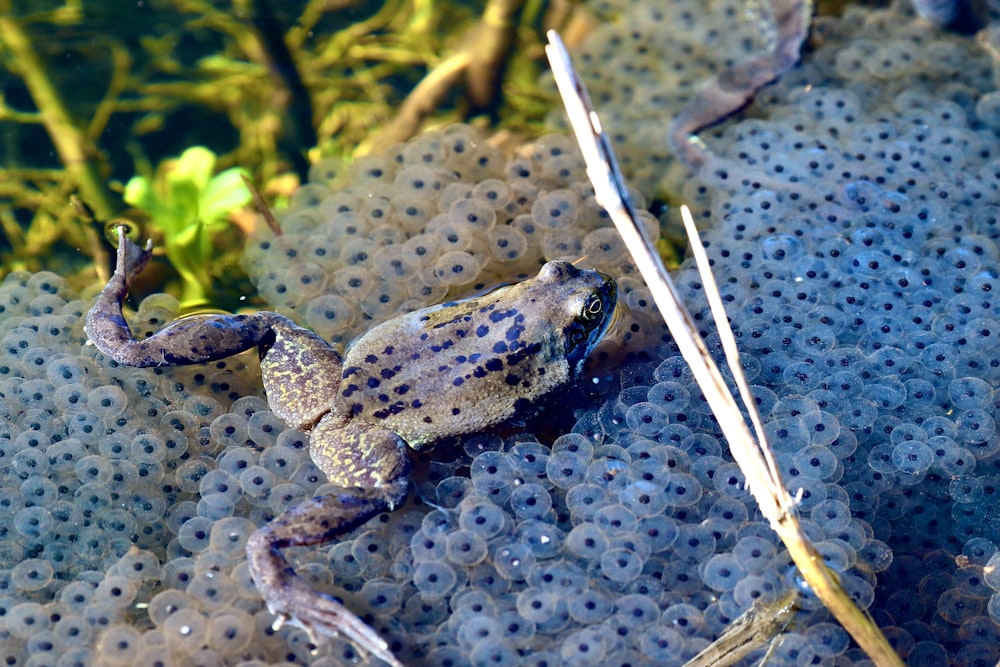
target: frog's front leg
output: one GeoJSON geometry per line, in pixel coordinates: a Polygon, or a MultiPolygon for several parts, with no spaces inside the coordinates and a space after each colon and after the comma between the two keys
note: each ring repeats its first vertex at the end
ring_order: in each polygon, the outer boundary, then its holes
{"type": "Polygon", "coordinates": [[[311,433],[311,455],[318,465],[339,488],[334,492],[312,498],[290,509],[250,536],[246,546],[251,576],[265,600],[270,611],[278,616],[277,625],[285,621],[304,627],[316,643],[319,635],[342,636],[352,642],[360,650],[396,667],[400,666],[383,639],[361,619],[332,597],[307,586],[281,554],[280,550],[290,546],[305,546],[327,542],[364,523],[379,513],[392,510],[406,499],[408,464],[401,440],[394,433],[378,426],[348,421],[346,417],[327,414],[311,433]]]}

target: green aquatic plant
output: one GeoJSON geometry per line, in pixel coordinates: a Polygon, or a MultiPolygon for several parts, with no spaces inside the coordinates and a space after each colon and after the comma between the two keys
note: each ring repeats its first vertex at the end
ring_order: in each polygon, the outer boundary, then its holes
{"type": "Polygon", "coordinates": [[[167,257],[182,279],[181,306],[186,310],[209,304],[209,289],[212,278],[209,268],[213,257],[213,235],[228,225],[228,214],[250,202],[251,194],[242,180],[247,171],[240,168],[231,168],[213,175],[218,156],[207,148],[196,146],[186,150],[179,158],[162,163],[151,177],[135,175],[126,185],[123,198],[128,204],[148,214],[151,222],[163,235],[163,245],[167,257]]]}
{"type": "Polygon", "coordinates": [[[111,260],[97,225],[86,224],[77,206],[66,206],[68,194],[87,206],[96,222],[111,220],[122,211],[109,180],[127,171],[136,154],[162,156],[182,145],[208,144],[252,171],[254,183],[287,183],[289,172],[306,181],[311,163],[323,157],[345,160],[408,139],[425,126],[438,126],[474,116],[520,138],[538,135],[552,100],[539,85],[537,26],[544,21],[568,22],[577,11],[554,12],[538,0],[490,0],[472,5],[438,0],[380,0],[342,3],[311,0],[287,3],[264,2],[207,3],[202,0],[162,0],[152,22],[144,3],[84,3],[79,0],[33,3],[0,0],[0,132],[5,137],[0,153],[0,278],[13,270],[56,268],[83,284],[107,281],[111,260]]]}

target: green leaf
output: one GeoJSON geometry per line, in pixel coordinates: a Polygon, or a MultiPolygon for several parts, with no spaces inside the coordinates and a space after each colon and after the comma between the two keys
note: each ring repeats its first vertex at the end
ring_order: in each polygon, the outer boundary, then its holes
{"type": "Polygon", "coordinates": [[[154,193],[149,180],[141,176],[135,176],[130,179],[125,187],[123,198],[125,202],[134,207],[151,213],[156,206],[158,197],[154,193]]]}
{"type": "Polygon", "coordinates": [[[210,227],[224,220],[230,211],[248,204],[251,200],[251,195],[242,179],[246,172],[239,168],[231,168],[215,176],[208,184],[201,194],[200,205],[200,215],[205,224],[210,227]]]}
{"type": "Polygon", "coordinates": [[[165,253],[181,277],[184,303],[193,302],[204,305],[211,281],[209,267],[212,250],[212,231],[224,225],[229,212],[250,202],[252,198],[241,177],[244,171],[238,168],[229,169],[213,177],[217,156],[207,148],[196,146],[186,150],[174,161],[159,165],[154,178],[134,177],[126,184],[124,196],[126,202],[149,213],[152,224],[163,232],[165,253]]]}
{"type": "Polygon", "coordinates": [[[185,229],[199,221],[201,214],[199,208],[200,190],[192,181],[180,181],[172,184],[170,195],[170,211],[164,211],[164,215],[161,219],[154,217],[155,223],[161,227],[168,239],[175,237],[182,233],[185,229]]]}
{"type": "Polygon", "coordinates": [[[190,182],[199,190],[204,189],[208,184],[212,176],[217,158],[213,151],[201,146],[195,146],[184,151],[173,168],[168,174],[167,179],[168,183],[190,182]]]}

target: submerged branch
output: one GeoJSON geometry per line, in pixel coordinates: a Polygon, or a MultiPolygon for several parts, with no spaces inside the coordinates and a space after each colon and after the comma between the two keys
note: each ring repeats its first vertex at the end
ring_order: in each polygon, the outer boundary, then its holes
{"type": "Polygon", "coordinates": [[[115,208],[94,160],[97,152],[95,147],[73,121],[58,92],[46,72],[46,68],[32,45],[31,40],[10,12],[0,12],[0,41],[12,56],[11,60],[25,84],[39,112],[42,121],[70,178],[79,189],[81,194],[101,217],[109,217],[115,208]]]}
{"type": "Polygon", "coordinates": [[[470,114],[486,112],[494,113],[499,101],[502,77],[514,45],[517,19],[525,0],[490,0],[481,19],[468,30],[459,50],[434,68],[411,92],[392,119],[360,146],[356,154],[361,155],[381,151],[394,143],[407,140],[417,133],[425,119],[438,109],[449,94],[463,80],[470,114]]]}

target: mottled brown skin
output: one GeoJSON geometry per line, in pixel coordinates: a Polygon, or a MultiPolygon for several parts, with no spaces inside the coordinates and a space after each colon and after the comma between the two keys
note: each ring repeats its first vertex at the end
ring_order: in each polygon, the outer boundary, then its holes
{"type": "Polygon", "coordinates": [[[280,553],[281,548],[327,542],[406,500],[409,467],[406,446],[419,450],[441,438],[481,431],[504,421],[575,377],[608,325],[616,302],[616,284],[607,276],[557,261],[546,264],[535,278],[478,297],[419,310],[374,327],[351,347],[345,358],[316,335],[276,313],[266,311],[247,316],[205,315],[182,319],[144,341],[134,339],[121,312],[129,286],[149,259],[151,249],[139,249],[120,232],[117,270],[87,316],[86,332],[97,347],[120,363],[139,367],[206,363],[255,347],[259,349],[263,381],[270,407],[290,425],[310,432],[310,456],[338,490],[298,504],[252,535],[246,544],[250,571],[270,610],[280,618],[302,626],[313,635],[345,636],[363,650],[392,665],[399,664],[384,641],[372,629],[333,598],[308,588],[280,553]]]}

